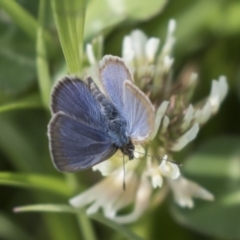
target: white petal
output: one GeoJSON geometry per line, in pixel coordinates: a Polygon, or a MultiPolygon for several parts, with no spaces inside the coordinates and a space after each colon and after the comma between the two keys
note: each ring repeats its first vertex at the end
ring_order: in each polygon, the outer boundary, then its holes
{"type": "Polygon", "coordinates": [[[105,161],[104,161],[100,163],[93,166],[92,169],[93,171],[97,171],[97,170],[101,172],[102,176],[107,176],[111,174],[115,169],[116,171],[115,166],[112,161],[108,160],[107,160],[105,161]]]}
{"type": "Polygon", "coordinates": [[[105,180],[101,182],[93,187],[78,195],[70,199],[69,202],[73,207],[75,207],[79,208],[84,206],[92,202],[96,199],[96,195],[101,194],[102,191],[104,191],[105,187],[104,188],[106,179],[105,180]]]}
{"type": "Polygon", "coordinates": [[[98,201],[95,202],[87,208],[86,212],[88,215],[95,214],[100,208],[103,203],[104,202],[98,201]]]}
{"type": "Polygon", "coordinates": [[[164,101],[159,107],[156,113],[154,127],[154,129],[152,133],[150,138],[151,140],[154,139],[159,129],[159,127],[161,123],[161,121],[166,111],[169,104],[169,101],[164,101]]]}
{"type": "Polygon", "coordinates": [[[120,170],[116,171],[94,186],[80,194],[70,199],[70,204],[75,207],[79,207],[79,208],[89,204],[90,203],[97,200],[100,200],[99,196],[103,197],[113,195],[113,196],[118,195],[122,192],[123,177],[123,173],[122,169],[118,169],[120,170]]]}
{"type": "Polygon", "coordinates": [[[161,187],[163,183],[163,179],[160,174],[156,172],[157,173],[155,173],[151,176],[152,184],[153,188],[161,187]]]}
{"type": "Polygon", "coordinates": [[[199,109],[197,109],[194,114],[193,120],[194,118],[194,123],[198,123],[200,121],[201,115],[201,110],[199,109]]]}
{"type": "Polygon", "coordinates": [[[225,76],[220,76],[219,80],[220,96],[220,101],[222,102],[224,99],[228,91],[228,87],[227,80],[225,76]]]}
{"type": "Polygon", "coordinates": [[[212,110],[215,114],[218,110],[220,105],[220,87],[218,81],[214,80],[213,79],[212,84],[211,91],[209,99],[209,101],[213,110],[212,110]]]}
{"type": "Polygon", "coordinates": [[[176,27],[176,21],[173,19],[171,19],[168,24],[168,33],[172,35],[173,34],[174,34],[176,27]]]}
{"type": "Polygon", "coordinates": [[[145,156],[145,149],[140,145],[135,145],[134,156],[134,158],[141,158],[145,156]]]}
{"type": "Polygon", "coordinates": [[[168,31],[166,40],[162,49],[162,53],[161,54],[163,58],[163,60],[165,56],[170,55],[171,52],[174,44],[175,42],[174,33],[176,25],[176,24],[175,20],[170,20],[169,23],[168,27],[168,31]]]}
{"type": "Polygon", "coordinates": [[[167,160],[167,156],[166,154],[163,158],[163,159],[159,167],[160,170],[162,175],[166,177],[168,177],[172,179],[175,179],[179,177],[180,175],[180,171],[177,165],[168,161],[167,160]]]}
{"type": "Polygon", "coordinates": [[[92,44],[87,44],[86,47],[86,51],[87,57],[89,61],[89,62],[92,66],[95,62],[96,64],[96,59],[93,51],[93,47],[92,44]]]}
{"type": "Polygon", "coordinates": [[[119,223],[124,224],[136,221],[143,213],[148,206],[151,193],[151,189],[152,189],[148,180],[146,179],[148,178],[143,177],[140,183],[139,187],[137,191],[135,202],[134,210],[129,214],[128,214],[121,216],[115,216],[111,217],[112,220],[119,223]]]}
{"type": "Polygon", "coordinates": [[[199,125],[196,123],[193,127],[177,140],[176,142],[171,148],[172,151],[180,151],[182,149],[190,142],[196,137],[199,130],[199,125]]]}
{"type": "Polygon", "coordinates": [[[150,38],[147,42],[145,48],[145,53],[147,58],[150,63],[152,63],[154,61],[156,53],[157,53],[158,48],[160,41],[158,38],[150,38]]]}
{"type": "Polygon", "coordinates": [[[147,38],[145,34],[142,31],[138,30],[134,30],[131,34],[132,43],[132,47],[133,49],[135,54],[135,58],[139,59],[143,59],[145,54],[145,52],[144,51],[147,40],[147,38]]]}
{"type": "Polygon", "coordinates": [[[192,208],[194,207],[194,200],[193,202],[192,198],[188,197],[179,197],[181,198],[177,197],[179,198],[175,198],[176,203],[181,207],[185,207],[192,208]]]}
{"type": "Polygon", "coordinates": [[[208,121],[211,116],[212,112],[211,104],[209,102],[208,100],[202,109],[201,112],[201,116],[199,120],[199,123],[202,124],[203,124],[208,121]]]}
{"type": "Polygon", "coordinates": [[[167,130],[168,126],[170,122],[169,118],[166,114],[163,119],[163,124],[162,125],[161,132],[159,133],[164,134],[167,130]]]}
{"type": "Polygon", "coordinates": [[[198,78],[198,74],[196,73],[192,73],[190,77],[190,82],[188,83],[192,86],[193,84],[194,86],[198,78]]]}
{"type": "Polygon", "coordinates": [[[166,57],[165,55],[164,62],[163,63],[165,72],[168,72],[171,68],[173,64],[174,60],[173,58],[168,55],[166,57]]]}
{"type": "Polygon", "coordinates": [[[190,104],[187,110],[183,119],[183,122],[181,127],[182,131],[185,131],[189,126],[193,118],[194,109],[192,105],[190,104]]]}
{"type": "Polygon", "coordinates": [[[126,181],[126,187],[125,191],[122,191],[122,194],[116,199],[117,200],[111,203],[113,204],[108,204],[107,207],[104,208],[104,214],[105,216],[110,218],[116,215],[117,212],[130,204],[134,202],[136,194],[139,184],[139,178],[134,174],[128,175],[128,173],[127,172],[126,181]]]}
{"type": "Polygon", "coordinates": [[[129,36],[125,36],[123,40],[122,55],[124,61],[127,65],[130,64],[131,61],[133,61],[134,55],[134,51],[132,45],[131,37],[129,36]]]}
{"type": "Polygon", "coordinates": [[[221,103],[225,97],[227,93],[228,89],[227,80],[226,82],[226,77],[222,76],[221,76],[218,81],[214,80],[212,82],[211,90],[210,95],[206,103],[201,111],[201,116],[198,116],[198,117],[197,121],[201,124],[205,123],[210,117],[211,115],[217,112],[219,108],[221,103]]]}
{"type": "Polygon", "coordinates": [[[174,180],[169,179],[168,182],[173,191],[175,201],[181,206],[183,207],[187,207],[192,208],[194,205],[192,198],[194,197],[199,198],[210,201],[214,200],[214,196],[208,191],[196,183],[185,178],[181,176],[178,179],[174,180]]]}

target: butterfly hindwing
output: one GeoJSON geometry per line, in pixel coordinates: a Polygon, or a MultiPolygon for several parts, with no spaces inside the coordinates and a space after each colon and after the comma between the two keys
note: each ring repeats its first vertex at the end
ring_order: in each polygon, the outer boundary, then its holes
{"type": "Polygon", "coordinates": [[[128,69],[122,59],[110,55],[106,55],[102,60],[99,67],[100,77],[101,83],[106,94],[110,99],[118,110],[120,112],[122,112],[123,108],[123,88],[124,80],[128,79],[128,80],[132,81],[132,77],[128,69]]]}
{"type": "Polygon", "coordinates": [[[126,119],[128,123],[128,128],[129,134],[134,143],[140,143],[148,139],[153,129],[154,123],[154,108],[149,99],[142,91],[129,80],[125,80],[124,83],[123,103],[124,107],[124,114],[126,119]]]}
{"type": "Polygon", "coordinates": [[[104,131],[104,129],[100,130],[95,129],[88,125],[69,116],[62,112],[57,112],[52,118],[48,126],[48,130],[50,149],[52,157],[53,163],[58,170],[66,172],[73,172],[87,169],[98,163],[107,159],[113,155],[117,150],[117,149],[109,140],[104,131]]]}
{"type": "Polygon", "coordinates": [[[145,141],[149,137],[154,125],[154,108],[147,96],[136,86],[133,84],[132,77],[128,69],[122,59],[108,55],[103,58],[100,64],[100,79],[107,96],[109,96],[110,99],[121,114],[126,120],[128,124],[128,133],[131,138],[135,143],[139,143],[145,141]]]}

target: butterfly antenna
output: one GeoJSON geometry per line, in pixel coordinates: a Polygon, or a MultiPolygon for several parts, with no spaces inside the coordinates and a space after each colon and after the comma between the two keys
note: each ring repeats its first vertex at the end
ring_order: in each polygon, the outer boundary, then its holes
{"type": "Polygon", "coordinates": [[[126,188],[125,175],[125,166],[124,153],[123,156],[123,189],[125,192],[126,188]]]}
{"type": "MultiPolygon", "coordinates": [[[[164,160],[159,157],[155,156],[154,156],[139,152],[135,150],[134,151],[136,152],[145,156],[146,156],[150,157],[154,159],[154,158],[160,161],[164,160]]],[[[170,162],[177,165],[179,167],[183,166],[182,165],[181,163],[176,162],[172,160],[166,159],[166,161],[170,162]]]]}

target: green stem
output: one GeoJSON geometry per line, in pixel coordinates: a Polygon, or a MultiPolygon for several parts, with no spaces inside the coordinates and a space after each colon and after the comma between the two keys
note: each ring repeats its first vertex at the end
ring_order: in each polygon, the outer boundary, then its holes
{"type": "Polygon", "coordinates": [[[85,212],[82,212],[78,214],[77,217],[80,229],[81,229],[81,234],[82,232],[83,238],[85,240],[96,240],[96,236],[95,236],[93,227],[92,226],[91,222],[89,218],[86,214],[85,212]]]}
{"type": "Polygon", "coordinates": [[[0,5],[12,18],[17,25],[30,37],[34,39],[36,38],[37,23],[36,19],[32,16],[23,8],[16,2],[18,1],[8,0],[0,0],[0,5]]]}
{"type": "Polygon", "coordinates": [[[86,0],[51,0],[51,4],[53,13],[58,33],[59,38],[63,52],[68,68],[70,74],[75,74],[80,75],[81,71],[82,64],[83,58],[83,35],[85,16],[85,10],[86,0]]]}
{"type": "Polygon", "coordinates": [[[48,110],[49,106],[49,102],[51,87],[51,83],[49,69],[46,50],[45,46],[44,35],[45,12],[46,4],[46,0],[42,0],[40,1],[39,10],[39,22],[37,30],[37,38],[36,45],[37,57],[36,59],[37,63],[37,67],[38,81],[40,89],[42,100],[44,104],[44,105],[48,110]]]}
{"type": "Polygon", "coordinates": [[[77,180],[76,176],[72,173],[65,173],[64,176],[68,186],[72,193],[73,194],[77,194],[84,189],[82,186],[80,186],[78,181],[77,180]]]}
{"type": "MultiPolygon", "coordinates": [[[[17,25],[31,38],[35,40],[36,40],[36,34],[38,25],[37,20],[20,5],[17,1],[11,0],[0,0],[0,7],[1,7],[6,11],[16,24],[17,25]]],[[[51,49],[55,46],[53,42],[52,41],[50,34],[48,32],[44,32],[44,37],[50,49],[51,49]]]]}
{"type": "MultiPolygon", "coordinates": [[[[78,215],[77,213],[77,219],[79,226],[79,230],[80,228],[84,240],[96,240],[95,233],[94,235],[94,230],[92,226],[90,218],[88,217],[84,211],[83,209],[78,215]]],[[[83,191],[84,187],[80,185],[76,178],[76,176],[77,175],[65,173],[65,178],[69,187],[73,193],[73,194],[77,194],[80,192],[78,191],[83,191]]]]}

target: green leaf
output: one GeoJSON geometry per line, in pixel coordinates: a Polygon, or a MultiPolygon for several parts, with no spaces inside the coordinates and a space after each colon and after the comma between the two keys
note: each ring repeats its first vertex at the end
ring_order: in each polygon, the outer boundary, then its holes
{"type": "Polygon", "coordinates": [[[234,137],[220,137],[206,141],[198,151],[193,154],[183,166],[184,173],[189,179],[193,179],[214,194],[215,198],[215,201],[210,203],[208,202],[198,201],[194,209],[181,209],[174,204],[172,207],[172,212],[174,217],[179,223],[203,233],[217,237],[231,239],[240,239],[240,230],[239,226],[240,218],[240,166],[240,138],[234,137]]]}
{"type": "Polygon", "coordinates": [[[112,28],[118,24],[122,23],[126,20],[133,22],[146,20],[152,17],[160,12],[163,8],[167,2],[167,0],[138,1],[119,0],[118,2],[105,0],[103,1],[93,0],[88,2],[88,9],[86,15],[86,23],[84,35],[87,40],[97,35],[101,31],[105,29],[110,27],[112,28]]]}
{"type": "Polygon", "coordinates": [[[39,12],[39,20],[37,32],[36,50],[37,52],[37,67],[38,81],[42,98],[44,105],[48,110],[49,108],[49,101],[51,89],[51,80],[49,69],[47,56],[45,43],[44,38],[44,29],[46,5],[46,0],[42,0],[40,1],[39,12]]]}
{"type": "Polygon", "coordinates": [[[67,205],[59,204],[35,204],[33,205],[29,205],[25,206],[17,207],[14,208],[14,212],[20,213],[21,212],[47,212],[64,213],[69,213],[76,214],[78,211],[74,208],[71,207],[67,205]]]}
{"type": "Polygon", "coordinates": [[[77,209],[72,207],[68,205],[58,204],[34,204],[36,205],[31,205],[18,207],[14,208],[14,212],[20,213],[21,212],[46,212],[65,213],[76,214],[78,218],[82,234],[83,234],[85,240],[86,239],[90,240],[94,240],[96,239],[93,232],[90,222],[83,209],[77,209]]]}
{"type": "Polygon", "coordinates": [[[37,22],[35,18],[32,16],[14,0],[0,0],[0,5],[11,17],[18,26],[30,37],[34,39],[36,39],[37,22]]]}
{"type": "Polygon", "coordinates": [[[219,4],[218,12],[216,13],[210,26],[215,33],[223,35],[230,37],[229,36],[240,33],[240,17],[239,13],[240,9],[240,5],[239,1],[232,1],[227,3],[229,4],[225,4],[224,8],[219,6],[222,6],[217,2],[218,6],[219,4]],[[215,20],[218,18],[218,21],[215,20]]]}
{"type": "Polygon", "coordinates": [[[2,212],[0,212],[0,237],[1,239],[16,240],[22,239],[26,240],[30,240],[34,238],[30,237],[28,233],[26,232],[11,219],[7,215],[2,212]]]}
{"type": "Polygon", "coordinates": [[[71,0],[73,1],[65,0],[51,0],[52,9],[55,21],[57,28],[60,41],[63,51],[68,67],[70,74],[80,74],[82,64],[83,52],[83,34],[85,15],[85,0],[71,0]]]}
{"type": "MultiPolygon", "coordinates": [[[[41,213],[42,216],[46,222],[46,227],[47,227],[50,234],[50,239],[65,240],[70,238],[72,240],[77,240],[81,239],[79,231],[76,227],[76,222],[74,216],[70,216],[70,215],[66,216],[62,215],[60,216],[57,214],[59,210],[57,209],[58,207],[53,208],[53,204],[45,204],[47,206],[44,206],[44,204],[40,204],[41,205],[37,205],[33,206],[34,205],[25,206],[22,208],[27,208],[25,210],[20,207],[13,208],[15,212],[25,212],[23,211],[30,212],[37,212],[41,213]]],[[[60,207],[64,207],[66,205],[59,205],[60,207]]],[[[46,198],[45,200],[41,200],[46,202],[47,200],[46,198]]],[[[49,202],[52,200],[48,200],[49,202]]]]}
{"type": "Polygon", "coordinates": [[[34,42],[30,40],[27,36],[14,26],[14,24],[8,24],[7,27],[0,23],[0,73],[1,71],[0,80],[0,90],[9,95],[16,95],[22,93],[28,89],[34,82],[36,77],[35,56],[34,42]]]}
{"type": "Polygon", "coordinates": [[[127,228],[119,224],[118,224],[111,220],[106,218],[99,214],[93,214],[95,215],[90,215],[91,218],[109,227],[118,232],[127,239],[134,240],[142,240],[142,238],[141,238],[135,234],[127,228]]]}
{"type": "Polygon", "coordinates": [[[41,108],[42,107],[42,103],[40,98],[38,94],[32,94],[27,96],[26,96],[22,98],[6,104],[0,106],[0,113],[8,111],[16,110],[21,109],[37,108],[41,108]]]}
{"type": "Polygon", "coordinates": [[[11,186],[27,188],[34,189],[38,189],[51,192],[57,194],[59,194],[65,196],[70,196],[71,192],[64,180],[61,179],[56,177],[48,176],[33,174],[29,174],[4,172],[0,172],[0,185],[7,185],[11,186]]]}
{"type": "MultiPolygon", "coordinates": [[[[31,39],[36,40],[36,36],[37,32],[38,24],[37,20],[19,4],[17,1],[13,0],[0,0],[0,6],[3,10],[7,12],[17,26],[27,34],[31,39]]],[[[44,38],[47,42],[50,47],[54,47],[54,43],[50,35],[47,31],[44,31],[44,38]]]]}
{"type": "MultiPolygon", "coordinates": [[[[50,212],[78,214],[82,212],[82,209],[79,209],[73,208],[67,205],[51,204],[40,204],[36,205],[33,205],[18,207],[13,210],[16,212],[33,212],[31,211],[38,212],[50,212]]],[[[135,240],[141,240],[141,238],[136,235],[124,226],[120,225],[109,219],[105,218],[99,214],[95,214],[93,215],[89,215],[89,217],[109,227],[118,232],[122,235],[128,239],[135,240]]]]}
{"type": "MultiPolygon", "coordinates": [[[[40,172],[46,171],[46,167],[43,166],[43,161],[32,143],[33,139],[29,138],[29,133],[26,128],[22,131],[20,127],[14,121],[14,116],[9,115],[15,112],[10,112],[9,114],[2,114],[0,118],[0,143],[1,151],[8,157],[8,161],[13,165],[15,169],[26,172],[31,171],[40,172]]],[[[31,123],[28,121],[29,113],[24,120],[26,125],[31,123]]],[[[39,121],[38,126],[43,126],[39,121]]],[[[34,137],[31,134],[30,137],[34,137]]],[[[19,122],[19,115],[18,120],[19,122]]]]}

